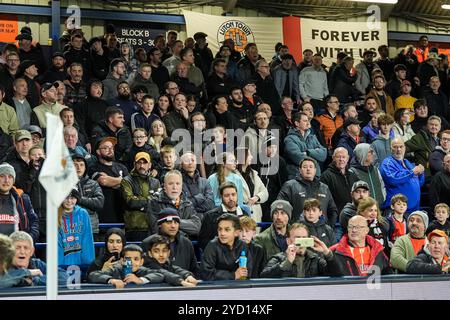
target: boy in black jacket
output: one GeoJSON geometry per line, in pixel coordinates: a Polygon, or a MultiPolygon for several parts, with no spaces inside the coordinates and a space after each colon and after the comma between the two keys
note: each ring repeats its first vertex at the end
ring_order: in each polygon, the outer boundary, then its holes
{"type": "Polygon", "coordinates": [[[174,265],[170,261],[170,241],[167,237],[157,234],[155,234],[145,239],[145,244],[146,248],[144,248],[147,254],[144,260],[144,267],[151,269],[155,269],[164,274],[166,282],[172,285],[179,285],[189,287],[193,287],[197,285],[199,281],[193,277],[193,274],[189,271],[174,265]]]}
{"type": "Polygon", "coordinates": [[[329,247],[336,243],[336,238],[333,229],[326,223],[324,219],[321,219],[322,213],[319,200],[314,198],[310,198],[305,200],[303,209],[303,213],[300,218],[300,223],[305,224],[308,228],[310,234],[318,238],[325,243],[326,246],[329,247]]]}
{"type": "Polygon", "coordinates": [[[124,288],[126,284],[134,283],[138,285],[141,285],[149,283],[162,283],[165,279],[165,275],[158,271],[149,269],[143,267],[144,261],[142,248],[134,244],[126,245],[122,252],[122,259],[110,269],[104,272],[100,271],[95,271],[89,274],[89,282],[94,283],[107,284],[111,284],[118,288],[124,288]],[[125,274],[125,259],[131,259],[132,263],[132,272],[128,274],[125,274]]]}
{"type": "Polygon", "coordinates": [[[448,205],[444,203],[440,203],[435,206],[434,211],[435,220],[434,221],[430,223],[429,227],[427,229],[426,234],[430,234],[433,230],[438,229],[444,231],[449,237],[450,233],[450,223],[448,219],[449,217],[449,213],[450,209],[448,205]]]}
{"type": "Polygon", "coordinates": [[[258,244],[256,244],[253,240],[256,234],[256,230],[257,224],[255,220],[247,216],[240,217],[241,230],[239,238],[247,244],[250,252],[253,258],[253,273],[251,274],[251,278],[259,278],[262,271],[266,263],[266,254],[264,248],[258,244]]]}

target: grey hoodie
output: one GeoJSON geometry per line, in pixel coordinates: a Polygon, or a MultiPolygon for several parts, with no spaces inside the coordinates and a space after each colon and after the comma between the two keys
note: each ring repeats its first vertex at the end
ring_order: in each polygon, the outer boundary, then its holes
{"type": "Polygon", "coordinates": [[[104,91],[102,97],[103,100],[109,100],[118,97],[117,86],[120,82],[127,80],[123,76],[118,79],[117,79],[112,76],[112,72],[110,71],[107,76],[105,80],[102,81],[104,87],[104,91]]]}

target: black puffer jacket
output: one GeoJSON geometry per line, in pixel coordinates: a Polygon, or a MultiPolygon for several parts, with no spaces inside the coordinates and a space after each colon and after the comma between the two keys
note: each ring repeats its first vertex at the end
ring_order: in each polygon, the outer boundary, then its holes
{"type": "Polygon", "coordinates": [[[326,224],[324,220],[320,219],[319,220],[318,222],[314,223],[308,222],[302,214],[300,218],[300,223],[301,223],[305,224],[308,228],[310,235],[314,236],[318,238],[322,241],[329,247],[335,244],[336,242],[336,238],[333,230],[330,226],[326,224]]]}
{"type": "MultiPolygon", "coordinates": [[[[332,253],[328,256],[324,256],[309,249],[307,249],[303,263],[304,263],[305,278],[321,276],[338,276],[343,275],[339,265],[336,261],[334,254],[332,253]]],[[[281,252],[271,257],[269,261],[261,274],[262,279],[263,278],[297,277],[297,267],[295,263],[290,263],[287,259],[286,252],[281,252]]]]}
{"type": "Polygon", "coordinates": [[[78,189],[80,193],[80,200],[76,203],[87,210],[91,221],[92,231],[95,234],[99,233],[99,220],[98,213],[103,207],[105,198],[103,194],[102,190],[99,184],[95,181],[89,178],[86,172],[83,176],[78,183],[78,189]]]}
{"type": "Polygon", "coordinates": [[[236,237],[232,248],[230,248],[226,245],[220,243],[219,239],[215,238],[209,243],[205,249],[200,269],[201,277],[204,280],[235,280],[235,272],[239,266],[238,261],[242,251],[246,251],[248,275],[251,276],[253,271],[253,258],[246,244],[238,238],[236,237]]]}
{"type": "Polygon", "coordinates": [[[296,178],[288,181],[284,184],[279,193],[277,199],[281,199],[290,202],[293,207],[291,223],[297,222],[300,218],[300,214],[303,212],[304,201],[309,198],[315,198],[319,200],[322,212],[326,214],[327,222],[333,229],[337,219],[337,209],[331,193],[327,185],[319,181],[316,176],[313,181],[307,181],[300,177],[296,178]]]}
{"type": "MultiPolygon", "coordinates": [[[[411,274],[442,274],[442,266],[439,265],[432,256],[427,246],[424,246],[422,250],[418,254],[416,257],[409,261],[406,267],[406,273],[411,274]]],[[[447,256],[449,256],[449,252],[447,252],[447,256]]]]}
{"type": "MultiPolygon", "coordinates": [[[[92,283],[107,284],[109,280],[114,279],[123,280],[125,277],[122,263],[116,263],[113,268],[109,269],[110,270],[104,272],[100,271],[95,271],[89,274],[88,279],[89,282],[92,283]]],[[[151,284],[157,283],[161,283],[165,281],[165,275],[158,270],[148,269],[144,267],[140,267],[136,272],[132,272],[138,277],[143,277],[150,281],[148,282],[151,284]]]]}
{"type": "Polygon", "coordinates": [[[164,191],[155,198],[155,199],[151,201],[148,208],[148,212],[150,224],[150,234],[157,233],[158,229],[157,221],[159,212],[165,208],[172,208],[178,211],[179,215],[181,219],[180,226],[180,230],[189,236],[197,236],[201,228],[201,219],[195,211],[193,206],[191,202],[186,199],[182,197],[178,209],[171,200],[164,191]]]}
{"type": "Polygon", "coordinates": [[[357,208],[353,202],[348,202],[344,207],[342,211],[340,212],[339,219],[340,224],[344,233],[347,233],[347,228],[349,219],[356,215],[357,211],[357,208]]]}
{"type": "Polygon", "coordinates": [[[122,160],[122,158],[128,151],[132,145],[132,139],[131,134],[129,128],[124,125],[123,127],[119,129],[115,132],[113,131],[107,126],[106,121],[102,121],[92,130],[91,141],[92,146],[95,146],[97,141],[104,137],[113,137],[117,139],[117,143],[114,148],[114,155],[117,160],[122,160]]]}
{"type": "Polygon", "coordinates": [[[181,285],[181,281],[184,280],[188,277],[194,275],[190,272],[169,262],[163,263],[165,264],[160,264],[157,260],[151,257],[145,257],[144,264],[143,266],[149,269],[157,270],[165,276],[165,281],[172,285],[181,285]]]}

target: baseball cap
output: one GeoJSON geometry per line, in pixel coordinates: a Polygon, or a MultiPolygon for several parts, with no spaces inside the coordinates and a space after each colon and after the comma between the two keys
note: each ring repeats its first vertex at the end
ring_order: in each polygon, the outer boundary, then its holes
{"type": "Polygon", "coordinates": [[[42,131],[40,127],[35,125],[30,125],[28,128],[28,132],[29,130],[30,134],[37,133],[42,137],[43,137],[42,131]]]}
{"type": "Polygon", "coordinates": [[[151,161],[149,154],[146,152],[138,152],[135,156],[135,162],[139,161],[139,160],[143,159],[147,161],[147,163],[150,163],[151,161]]]}
{"type": "Polygon", "coordinates": [[[28,130],[17,130],[14,136],[15,142],[18,142],[24,139],[28,139],[30,140],[32,139],[31,134],[28,130]]]}
{"type": "Polygon", "coordinates": [[[114,147],[117,143],[117,139],[114,137],[101,137],[103,138],[99,138],[96,143],[96,150],[99,149],[100,145],[104,143],[105,142],[110,141],[113,145],[114,147]]]}
{"type": "Polygon", "coordinates": [[[433,237],[443,237],[445,238],[447,243],[448,243],[448,236],[445,232],[445,231],[439,229],[435,229],[429,233],[427,237],[429,241],[431,241],[433,237]]]}
{"type": "Polygon", "coordinates": [[[359,124],[357,125],[361,124],[361,120],[360,122],[357,118],[350,117],[346,119],[343,125],[344,130],[345,129],[349,126],[353,124],[359,124]]]}
{"type": "Polygon", "coordinates": [[[358,181],[356,181],[352,186],[351,192],[353,193],[355,191],[359,188],[363,188],[369,191],[370,190],[368,185],[367,182],[360,180],[358,181]]]}
{"type": "Polygon", "coordinates": [[[428,56],[428,59],[427,60],[437,59],[438,60],[443,60],[439,57],[438,53],[434,52],[430,52],[428,56]]]}
{"type": "Polygon", "coordinates": [[[403,80],[401,83],[401,87],[405,86],[406,85],[411,86],[411,82],[407,80],[403,80]]]}

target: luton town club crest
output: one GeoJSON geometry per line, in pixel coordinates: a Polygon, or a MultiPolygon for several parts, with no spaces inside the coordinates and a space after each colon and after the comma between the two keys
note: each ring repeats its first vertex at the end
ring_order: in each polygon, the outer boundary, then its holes
{"type": "Polygon", "coordinates": [[[248,25],[241,21],[237,20],[230,20],[225,22],[218,28],[218,32],[217,37],[219,44],[225,40],[230,38],[234,41],[235,45],[235,50],[239,52],[244,51],[245,46],[249,43],[255,42],[255,38],[253,33],[251,29],[248,25]]]}

